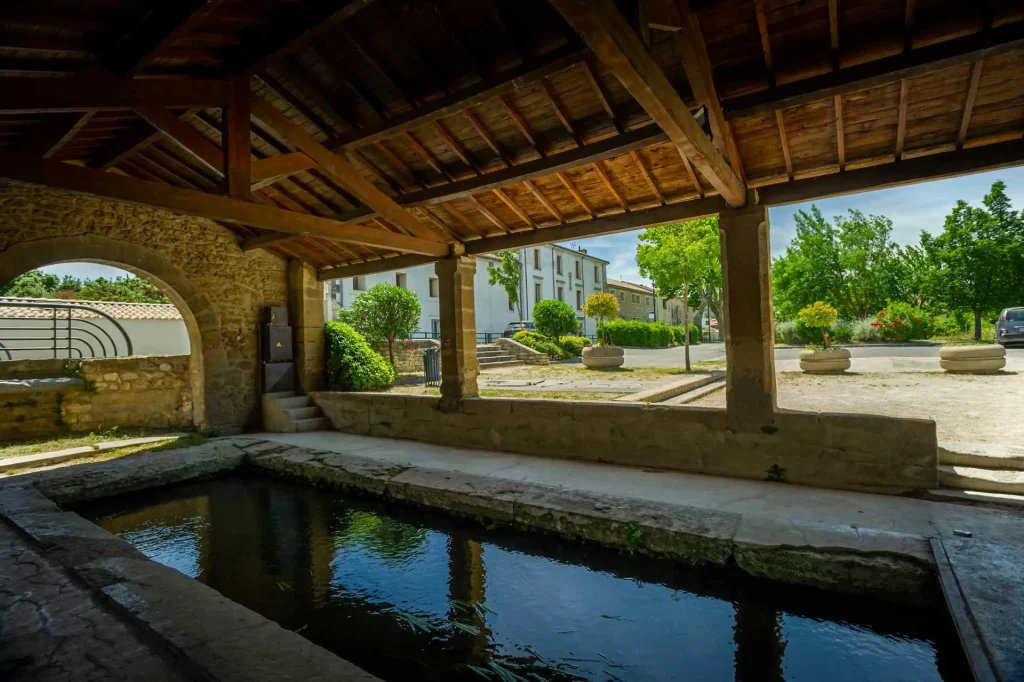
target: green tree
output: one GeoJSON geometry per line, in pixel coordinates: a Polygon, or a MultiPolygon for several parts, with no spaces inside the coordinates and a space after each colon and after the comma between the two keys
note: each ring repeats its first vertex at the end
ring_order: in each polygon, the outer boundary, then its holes
{"type": "Polygon", "coordinates": [[[1004,182],[997,181],[983,200],[984,208],[973,207],[961,199],[946,218],[942,234],[933,237],[928,231],[921,234],[921,245],[933,267],[925,287],[934,299],[955,311],[968,311],[974,315],[975,338],[980,340],[982,315],[1014,302],[1014,297],[1024,292],[1024,244],[1024,220],[1019,213],[1011,209],[1004,182]]]}
{"type": "MultiPolygon", "coordinates": [[[[595,292],[587,298],[582,310],[586,316],[598,318],[598,331],[602,328],[606,319],[617,317],[620,308],[617,297],[613,294],[601,292],[595,292]]],[[[604,345],[605,341],[603,334],[599,333],[597,339],[599,345],[604,345]]]]}
{"type": "MultiPolygon", "coordinates": [[[[691,285],[714,280],[716,270],[721,277],[720,241],[716,218],[706,218],[686,222],[667,224],[647,229],[640,235],[636,258],[641,274],[652,281],[656,290],[665,298],[681,297],[684,302],[689,302],[691,285]]],[[[690,370],[690,351],[689,334],[685,334],[685,369],[690,370]]],[[[683,327],[689,329],[689,306],[684,306],[683,327]]]]}
{"type": "Polygon", "coordinates": [[[579,326],[579,322],[572,307],[567,303],[553,299],[545,299],[535,304],[533,311],[533,318],[538,332],[555,341],[564,336],[577,333],[579,326]]]}
{"type": "Polygon", "coordinates": [[[39,270],[33,270],[19,276],[4,286],[0,287],[0,296],[15,297],[50,298],[60,285],[60,281],[56,275],[45,273],[39,270]]]}
{"type": "Polygon", "coordinates": [[[354,298],[350,310],[338,313],[342,320],[350,324],[371,343],[387,343],[390,363],[394,367],[394,344],[397,339],[405,339],[417,330],[421,307],[416,294],[393,284],[380,283],[354,298]]]}
{"type": "Polygon", "coordinates": [[[164,292],[151,282],[137,277],[118,277],[111,279],[101,277],[94,280],[85,280],[78,291],[77,298],[81,300],[134,302],[139,303],[171,303],[164,292]]]}
{"type": "Polygon", "coordinates": [[[510,303],[515,306],[520,323],[523,319],[520,292],[522,271],[517,253],[513,251],[507,251],[497,254],[500,261],[498,268],[488,265],[489,284],[493,286],[498,285],[502,287],[507,294],[510,303]]]}

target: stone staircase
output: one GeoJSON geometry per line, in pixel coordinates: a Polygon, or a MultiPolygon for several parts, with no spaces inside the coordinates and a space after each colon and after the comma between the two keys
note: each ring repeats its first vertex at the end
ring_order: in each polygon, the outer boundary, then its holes
{"type": "Polygon", "coordinates": [[[524,364],[510,353],[496,345],[490,344],[477,346],[477,356],[480,369],[484,369],[508,366],[514,366],[524,364]]]}
{"type": "Polygon", "coordinates": [[[940,495],[951,497],[972,497],[977,500],[982,497],[992,497],[993,502],[1024,504],[1024,447],[1015,445],[975,444],[944,442],[939,445],[939,471],[940,495]]]}
{"type": "Polygon", "coordinates": [[[308,396],[299,395],[294,392],[278,392],[263,395],[263,424],[266,431],[275,433],[306,432],[332,429],[332,425],[308,396]]]}

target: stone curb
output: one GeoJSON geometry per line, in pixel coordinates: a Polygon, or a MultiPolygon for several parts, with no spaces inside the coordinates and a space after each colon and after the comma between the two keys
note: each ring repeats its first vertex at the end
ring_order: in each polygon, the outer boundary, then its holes
{"type": "Polygon", "coordinates": [[[270,473],[336,487],[478,519],[496,521],[526,530],[538,530],[692,564],[734,564],[749,574],[774,580],[913,603],[931,603],[938,595],[934,580],[934,560],[927,537],[887,531],[787,523],[755,519],[727,512],[566,489],[403,464],[386,463],[362,456],[292,448],[247,459],[250,464],[270,473]]]}
{"type": "Polygon", "coordinates": [[[99,443],[96,447],[90,446],[83,446],[44,453],[6,458],[0,459],[0,469],[11,469],[23,467],[27,465],[43,466],[61,462],[81,456],[94,454],[113,449],[177,439],[185,436],[185,433],[170,433],[160,436],[144,437],[99,443]]]}
{"type": "Polygon", "coordinates": [[[694,380],[692,374],[685,378],[669,384],[648,389],[632,394],[616,398],[615,402],[631,402],[660,403],[688,392],[702,387],[725,376],[723,371],[715,371],[694,380]]]}

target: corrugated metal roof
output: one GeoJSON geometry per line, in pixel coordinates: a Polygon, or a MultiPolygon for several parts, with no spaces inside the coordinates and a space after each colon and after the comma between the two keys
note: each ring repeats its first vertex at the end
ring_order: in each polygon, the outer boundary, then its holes
{"type": "MultiPolygon", "coordinates": [[[[138,303],[99,301],[65,300],[57,299],[0,297],[0,318],[13,319],[51,319],[54,313],[52,308],[33,308],[5,306],[4,303],[13,302],[69,304],[75,306],[83,306],[82,310],[72,310],[72,318],[98,318],[102,316],[83,308],[87,306],[101,311],[117,320],[182,320],[181,314],[173,304],[138,303]]],[[[57,313],[58,317],[67,315],[66,309],[59,309],[57,313]]]]}

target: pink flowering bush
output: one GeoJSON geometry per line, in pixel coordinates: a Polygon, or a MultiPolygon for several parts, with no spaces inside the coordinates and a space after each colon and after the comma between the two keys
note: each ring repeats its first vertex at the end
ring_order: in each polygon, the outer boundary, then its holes
{"type": "Polygon", "coordinates": [[[886,308],[879,312],[871,326],[876,328],[884,341],[903,342],[929,338],[932,333],[930,321],[930,316],[919,308],[903,302],[892,302],[886,308]]]}

